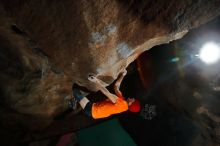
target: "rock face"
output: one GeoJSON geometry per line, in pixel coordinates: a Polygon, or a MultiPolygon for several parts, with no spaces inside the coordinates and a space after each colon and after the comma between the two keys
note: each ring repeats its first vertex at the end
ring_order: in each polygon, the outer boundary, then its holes
{"type": "MultiPolygon", "coordinates": [[[[0,72],[1,108],[1,118],[5,121],[17,120],[30,125],[36,118],[47,119],[45,123],[49,123],[50,119],[66,110],[66,103],[71,94],[72,84],[76,83],[93,91],[99,90],[92,83],[87,80],[88,75],[92,74],[101,79],[108,85],[116,79],[120,71],[124,69],[142,53],[156,45],[162,44],[180,38],[191,29],[210,20],[220,14],[220,0],[214,0],[205,1],[200,0],[196,1],[185,0],[181,1],[169,0],[170,1],[158,0],[154,1],[148,0],[76,0],[53,1],[47,0],[15,0],[11,1],[3,0],[0,3],[0,62],[1,72],[0,72]],[[28,119],[23,120],[28,117],[33,117],[28,119]]],[[[5,122],[13,127],[14,122],[10,123],[5,122]]],[[[39,126],[35,124],[35,128],[39,126]]]]}

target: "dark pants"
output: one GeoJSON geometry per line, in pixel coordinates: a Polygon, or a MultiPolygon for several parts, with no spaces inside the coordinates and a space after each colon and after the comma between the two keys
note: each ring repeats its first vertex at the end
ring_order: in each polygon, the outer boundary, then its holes
{"type": "MultiPolygon", "coordinates": [[[[80,91],[84,89],[83,88],[75,84],[73,86],[73,95],[79,103],[84,97],[81,93],[80,91]]],[[[93,103],[89,101],[86,105],[84,109],[85,113],[89,116],[92,116],[91,112],[93,103]]]]}
{"type": "Polygon", "coordinates": [[[92,116],[92,107],[93,103],[92,102],[88,102],[85,107],[84,110],[86,114],[86,115],[91,116],[92,116]]]}

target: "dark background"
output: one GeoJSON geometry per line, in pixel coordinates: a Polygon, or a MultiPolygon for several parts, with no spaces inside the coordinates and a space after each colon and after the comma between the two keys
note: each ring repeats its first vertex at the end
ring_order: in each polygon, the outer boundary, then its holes
{"type": "Polygon", "coordinates": [[[214,42],[218,44],[220,43],[220,17],[208,23],[191,31],[182,39],[168,44],[155,47],[145,53],[134,63],[128,67],[129,73],[123,82],[121,87],[125,97],[133,97],[141,99],[142,107],[146,104],[151,104],[156,106],[157,115],[151,120],[144,119],[140,114],[132,114],[128,112],[118,117],[122,125],[139,146],[187,146],[193,143],[193,142],[198,135],[202,135],[205,139],[207,135],[211,133],[206,134],[202,133],[202,129],[198,123],[202,123],[204,120],[203,116],[200,120],[195,118],[194,110],[199,106],[199,104],[208,106],[215,114],[220,115],[220,111],[218,107],[220,103],[219,98],[219,92],[213,90],[213,87],[219,85],[219,62],[213,65],[207,65],[194,55],[199,54],[200,48],[207,42],[214,42]],[[197,102],[193,95],[194,91],[198,92],[203,96],[202,101],[197,102]],[[140,76],[140,66],[137,61],[142,61],[141,70],[148,71],[144,73],[145,81],[140,76]],[[178,57],[178,61],[172,60],[178,57]]]}

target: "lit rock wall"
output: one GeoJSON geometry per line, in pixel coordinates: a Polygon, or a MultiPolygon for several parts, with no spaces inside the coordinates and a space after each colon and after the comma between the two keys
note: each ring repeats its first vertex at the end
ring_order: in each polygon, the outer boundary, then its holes
{"type": "MultiPolygon", "coordinates": [[[[180,1],[172,0],[165,1],[163,0],[75,0],[15,0],[11,1],[3,0],[0,3],[0,66],[1,70],[0,75],[1,108],[11,113],[11,117],[1,115],[0,117],[5,119],[2,123],[18,115],[23,115],[18,118],[23,120],[23,117],[33,116],[39,118],[51,118],[65,111],[67,101],[70,97],[72,84],[76,83],[93,91],[97,91],[97,87],[87,80],[88,75],[92,74],[103,80],[108,85],[116,79],[120,71],[125,68],[143,52],[155,46],[178,39],[185,35],[190,29],[206,22],[220,14],[220,0],[195,0],[197,1],[185,0],[180,1]]],[[[27,120],[20,122],[22,123],[32,123],[27,120]]],[[[15,117],[14,121],[18,120],[15,117]]]]}

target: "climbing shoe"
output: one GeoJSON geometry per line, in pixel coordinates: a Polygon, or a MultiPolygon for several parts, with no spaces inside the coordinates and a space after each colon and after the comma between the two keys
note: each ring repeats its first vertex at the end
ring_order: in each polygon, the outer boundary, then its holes
{"type": "Polygon", "coordinates": [[[68,100],[68,104],[69,108],[71,108],[75,110],[77,107],[77,99],[76,98],[72,98],[69,102],[68,100]]]}

